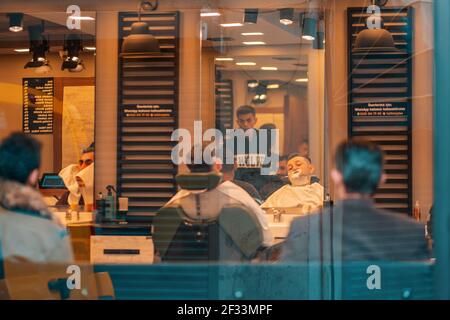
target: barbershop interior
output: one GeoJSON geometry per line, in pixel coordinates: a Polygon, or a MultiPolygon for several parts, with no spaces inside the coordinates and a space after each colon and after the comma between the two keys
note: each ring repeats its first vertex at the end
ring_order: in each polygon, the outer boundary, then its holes
{"type": "Polygon", "coordinates": [[[449,64],[450,4],[447,0],[197,0],[28,1],[1,0],[0,9],[0,300],[419,300],[450,299],[450,155],[449,64]]]}

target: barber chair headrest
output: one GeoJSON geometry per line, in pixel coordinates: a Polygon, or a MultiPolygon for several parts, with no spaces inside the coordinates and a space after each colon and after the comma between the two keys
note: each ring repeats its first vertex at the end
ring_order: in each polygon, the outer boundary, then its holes
{"type": "Polygon", "coordinates": [[[176,176],[176,181],[179,186],[183,189],[188,190],[211,190],[217,187],[221,183],[222,176],[219,174],[209,172],[207,173],[197,173],[181,174],[176,176]]]}

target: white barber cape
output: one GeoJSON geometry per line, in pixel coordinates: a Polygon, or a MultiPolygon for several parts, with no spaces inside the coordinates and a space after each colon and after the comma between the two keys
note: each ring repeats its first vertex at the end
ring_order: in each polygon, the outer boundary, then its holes
{"type": "Polygon", "coordinates": [[[196,217],[196,211],[195,194],[200,194],[200,199],[202,211],[207,215],[200,216],[204,219],[213,219],[217,217],[223,207],[235,205],[240,205],[246,208],[255,214],[263,230],[263,244],[270,247],[273,243],[273,236],[269,228],[268,221],[266,213],[262,210],[252,197],[244,190],[235,184],[229,181],[227,181],[222,183],[215,188],[211,190],[192,191],[188,190],[180,190],[164,207],[170,207],[176,205],[180,205],[188,216],[194,218],[196,217]]]}
{"type": "Polygon", "coordinates": [[[78,165],[74,164],[68,166],[64,168],[60,171],[59,175],[63,180],[66,187],[69,191],[69,195],[68,200],[69,205],[78,204],[82,196],[85,204],[93,204],[94,196],[93,194],[94,190],[94,165],[92,164],[88,166],[84,169],[80,171],[78,165]],[[84,183],[84,187],[79,187],[76,177],[79,177],[84,183]]]}
{"type": "Polygon", "coordinates": [[[324,188],[318,183],[314,183],[306,186],[293,186],[289,184],[282,187],[272,194],[261,206],[263,209],[272,208],[293,208],[302,207],[302,213],[308,213],[323,205],[323,200],[324,188]]]}

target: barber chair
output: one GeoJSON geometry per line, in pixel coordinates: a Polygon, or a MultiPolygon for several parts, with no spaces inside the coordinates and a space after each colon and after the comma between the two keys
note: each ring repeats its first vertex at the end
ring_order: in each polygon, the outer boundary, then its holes
{"type": "MultiPolygon", "coordinates": [[[[163,262],[194,262],[217,261],[250,261],[258,254],[263,238],[262,230],[255,215],[242,207],[235,206],[223,208],[216,219],[207,221],[200,218],[188,217],[181,207],[165,207],[160,210],[153,221],[153,240],[156,251],[163,262]]],[[[192,191],[196,195],[198,214],[202,217],[202,210],[199,198],[201,193],[206,192],[218,186],[220,182],[220,176],[213,174],[195,174],[177,176],[177,182],[183,189],[192,191]]]]}

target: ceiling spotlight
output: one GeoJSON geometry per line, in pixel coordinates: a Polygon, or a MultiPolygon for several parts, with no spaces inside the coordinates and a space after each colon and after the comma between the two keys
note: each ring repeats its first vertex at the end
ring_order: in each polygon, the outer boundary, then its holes
{"type": "Polygon", "coordinates": [[[267,89],[277,89],[281,86],[278,84],[269,84],[267,87],[267,89]]]}
{"type": "MultiPolygon", "coordinates": [[[[382,17],[378,17],[376,22],[377,22],[378,27],[371,29],[364,29],[358,33],[355,42],[355,46],[351,53],[359,53],[366,54],[372,52],[398,52],[398,49],[396,48],[393,36],[388,30],[384,29],[384,22],[382,17]]],[[[382,7],[386,5],[388,1],[386,0],[382,2],[375,3],[375,4],[382,7]]]]}
{"type": "Polygon", "coordinates": [[[150,55],[161,54],[159,43],[157,39],[150,33],[149,29],[149,25],[145,22],[141,21],[141,10],[148,10],[153,11],[157,9],[158,5],[158,0],[156,0],[154,4],[150,2],[146,1],[141,1],[139,7],[138,17],[138,22],[134,22],[131,26],[131,30],[129,35],[124,39],[122,44],[120,57],[125,58],[130,58],[143,56],[150,55]]]}
{"type": "Polygon", "coordinates": [[[294,81],[302,83],[306,83],[310,80],[307,78],[299,78],[294,81]]]}
{"type": "Polygon", "coordinates": [[[85,46],[83,49],[85,51],[96,51],[96,47],[85,46]]]}
{"type": "Polygon", "coordinates": [[[289,25],[293,23],[294,11],[294,9],[292,8],[285,8],[279,10],[280,12],[280,23],[284,25],[289,25]]]}
{"type": "Polygon", "coordinates": [[[237,62],[236,65],[241,66],[254,66],[257,64],[254,62],[237,62]]]}
{"type": "Polygon", "coordinates": [[[258,13],[258,9],[245,9],[244,18],[244,24],[255,24],[257,23],[258,13]]]}
{"type": "Polygon", "coordinates": [[[31,50],[28,48],[17,48],[19,49],[14,49],[15,52],[22,53],[27,53],[31,50]]]}
{"type": "Polygon", "coordinates": [[[302,37],[303,39],[311,41],[315,40],[315,39],[317,32],[317,19],[316,19],[312,17],[305,16],[303,20],[303,24],[302,37]]]}
{"type": "Polygon", "coordinates": [[[323,50],[325,47],[325,24],[324,20],[320,20],[319,23],[318,28],[315,39],[314,38],[313,45],[313,49],[323,50]]]}
{"type": "Polygon", "coordinates": [[[45,65],[48,65],[48,61],[45,56],[45,53],[49,51],[48,39],[44,38],[42,34],[43,30],[43,25],[35,25],[33,26],[29,26],[28,29],[30,44],[30,51],[33,55],[32,59],[23,67],[26,68],[36,68],[41,67],[45,65]]]}
{"type": "Polygon", "coordinates": [[[249,80],[248,83],[248,87],[251,88],[256,88],[259,84],[257,80],[249,80]]]}
{"type": "Polygon", "coordinates": [[[9,17],[9,30],[12,32],[19,32],[23,30],[23,13],[10,13],[6,15],[9,17]]]}
{"type": "Polygon", "coordinates": [[[64,42],[64,50],[67,51],[67,56],[64,61],[61,67],[61,70],[68,69],[73,72],[76,72],[76,70],[82,71],[85,68],[81,68],[80,65],[83,66],[82,60],[81,60],[79,55],[82,48],[82,44],[80,36],[77,34],[69,34],[64,42]]]}
{"type": "Polygon", "coordinates": [[[267,98],[267,88],[263,85],[260,84],[255,88],[256,94],[252,100],[252,103],[257,104],[262,104],[266,102],[267,98]]]}

